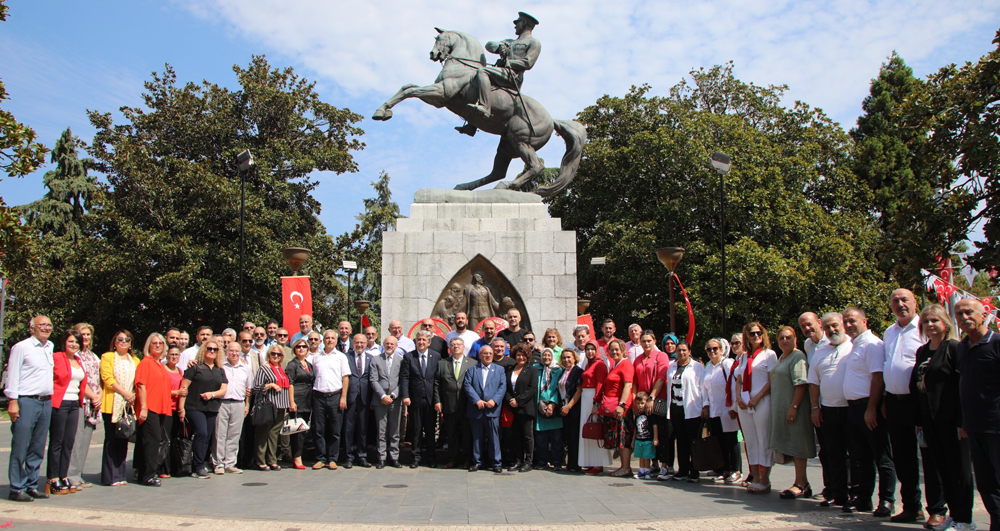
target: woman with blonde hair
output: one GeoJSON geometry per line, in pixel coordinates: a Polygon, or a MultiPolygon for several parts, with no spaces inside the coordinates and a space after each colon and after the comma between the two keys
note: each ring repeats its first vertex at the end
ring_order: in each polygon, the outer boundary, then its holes
{"type": "Polygon", "coordinates": [[[187,391],[187,396],[180,396],[178,413],[182,422],[186,417],[194,430],[194,437],[192,447],[192,477],[199,479],[210,479],[206,463],[209,447],[214,435],[217,415],[221,405],[221,399],[225,394],[228,382],[222,363],[223,354],[220,341],[208,340],[203,343],[196,356],[195,364],[185,370],[181,388],[187,391]]]}
{"type": "Polygon", "coordinates": [[[932,303],[919,314],[920,330],[929,341],[917,349],[910,384],[911,395],[916,397],[919,408],[916,417],[928,450],[924,455],[934,455],[935,459],[923,459],[924,478],[939,476],[949,514],[940,527],[961,530],[972,529],[972,511],[974,500],[972,468],[969,441],[962,427],[963,414],[959,394],[960,375],[957,371],[958,342],[954,324],[944,307],[932,303]]]}
{"type": "Polygon", "coordinates": [[[736,376],[737,388],[736,401],[741,428],[744,436],[750,473],[755,481],[747,487],[748,492],[755,494],[767,494],[771,489],[769,474],[774,461],[770,446],[770,373],[777,364],[777,357],[771,346],[766,328],[760,322],[751,322],[744,327],[742,337],[744,352],[740,358],[736,376]]]}
{"type": "Polygon", "coordinates": [[[126,460],[128,448],[128,439],[118,437],[117,433],[118,423],[127,410],[134,415],[134,404],[136,397],[134,384],[135,372],[140,360],[132,354],[133,336],[128,330],[119,330],[114,336],[109,351],[101,355],[100,373],[104,386],[101,410],[104,424],[105,438],[103,450],[101,480],[105,486],[122,486],[127,484],[126,475],[126,460]]]}
{"type": "MultiPolygon", "coordinates": [[[[294,389],[288,376],[282,366],[284,355],[284,349],[281,345],[276,343],[267,348],[268,363],[261,365],[254,379],[254,393],[260,396],[257,400],[267,401],[274,405],[276,413],[272,424],[260,424],[254,422],[255,428],[256,460],[257,468],[262,471],[277,470],[281,468],[277,463],[276,453],[280,428],[283,423],[286,413],[294,402],[294,389]]],[[[336,464],[331,460],[331,468],[336,464]]]]}
{"type": "Polygon", "coordinates": [[[87,323],[78,323],[72,328],[81,334],[83,342],[82,349],[76,354],[87,375],[87,385],[96,396],[93,400],[85,397],[78,419],[75,442],[69,464],[68,475],[71,486],[75,488],[83,488],[93,486],[82,479],[82,473],[93,435],[99,422],[101,421],[102,385],[100,374],[100,358],[92,351],[94,330],[93,326],[87,323]]]}
{"type": "Polygon", "coordinates": [[[169,374],[162,361],[167,351],[166,340],[160,333],[153,333],[148,338],[144,347],[144,356],[136,370],[135,382],[137,393],[136,407],[139,425],[133,463],[142,485],[160,487],[160,481],[156,476],[163,459],[160,453],[160,448],[169,438],[172,417],[171,386],[169,374]]]}
{"type": "Polygon", "coordinates": [[[561,335],[557,329],[553,328],[545,329],[542,339],[542,349],[547,348],[552,350],[553,354],[553,363],[558,365],[563,349],[561,335]]]}

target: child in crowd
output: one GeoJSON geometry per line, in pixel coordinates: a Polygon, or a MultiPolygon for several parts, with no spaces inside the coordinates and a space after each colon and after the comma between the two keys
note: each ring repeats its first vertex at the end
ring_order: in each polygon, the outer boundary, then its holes
{"type": "Polygon", "coordinates": [[[639,471],[634,477],[638,479],[656,479],[650,473],[650,463],[656,456],[655,449],[659,442],[657,425],[644,411],[649,398],[648,392],[638,392],[634,401],[635,415],[635,433],[633,450],[634,456],[639,459],[639,471]]]}

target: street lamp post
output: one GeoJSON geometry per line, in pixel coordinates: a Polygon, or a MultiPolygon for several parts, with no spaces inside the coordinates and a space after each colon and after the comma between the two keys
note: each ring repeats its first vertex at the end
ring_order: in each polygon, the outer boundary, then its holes
{"type": "Polygon", "coordinates": [[[724,153],[716,151],[711,154],[711,165],[720,174],[720,234],[722,294],[721,305],[721,317],[722,335],[725,336],[726,332],[726,269],[725,240],[726,236],[725,223],[725,197],[724,178],[730,172],[731,166],[731,157],[724,153]]]}
{"type": "Polygon", "coordinates": [[[655,250],[657,257],[668,270],[668,278],[670,302],[670,333],[675,335],[675,300],[674,287],[675,275],[674,271],[683,256],[685,249],[678,247],[668,247],[655,250]]]}
{"type": "Polygon", "coordinates": [[[245,234],[244,226],[245,210],[245,179],[246,175],[255,164],[250,150],[245,150],[237,156],[238,167],[240,176],[241,190],[240,217],[240,230],[239,293],[238,297],[239,315],[238,322],[244,322],[243,305],[244,256],[245,248],[244,244],[245,234]]]}
{"type": "Polygon", "coordinates": [[[349,304],[351,292],[351,273],[357,270],[357,265],[356,261],[343,260],[342,265],[342,269],[346,272],[348,283],[347,295],[345,299],[345,305],[347,309],[347,322],[350,323],[350,304],[349,304]]]}

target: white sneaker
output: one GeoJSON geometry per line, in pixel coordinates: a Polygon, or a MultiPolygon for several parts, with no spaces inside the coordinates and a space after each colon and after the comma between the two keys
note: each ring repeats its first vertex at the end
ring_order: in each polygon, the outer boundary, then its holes
{"type": "Polygon", "coordinates": [[[955,522],[949,529],[949,531],[973,531],[977,529],[977,527],[974,522],[966,523],[961,523],[955,522]]]}
{"type": "Polygon", "coordinates": [[[224,468],[220,466],[221,467],[215,467],[214,472],[217,475],[223,475],[225,474],[225,470],[224,468]]]}
{"type": "Polygon", "coordinates": [[[669,469],[661,469],[661,473],[657,476],[657,480],[662,481],[667,481],[671,479],[672,473],[669,469]]]}
{"type": "Polygon", "coordinates": [[[944,522],[940,524],[932,527],[934,531],[945,531],[951,529],[955,523],[951,516],[947,516],[944,522]]]}

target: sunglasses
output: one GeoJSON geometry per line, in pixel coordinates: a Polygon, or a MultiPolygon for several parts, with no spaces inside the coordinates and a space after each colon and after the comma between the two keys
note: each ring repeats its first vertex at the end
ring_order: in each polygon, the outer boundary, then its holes
{"type": "Polygon", "coordinates": [[[525,337],[524,340],[527,341],[531,341],[531,342],[535,341],[535,338],[533,337],[525,337]]]}
{"type": "Polygon", "coordinates": [[[308,348],[304,345],[298,345],[293,348],[297,349],[303,349],[308,348]]]}
{"type": "Polygon", "coordinates": [[[126,337],[119,337],[118,339],[117,337],[117,342],[122,343],[131,343],[132,340],[130,338],[126,337]]]}
{"type": "Polygon", "coordinates": [[[280,358],[283,357],[283,354],[279,353],[272,353],[271,352],[270,357],[276,357],[280,358]]]}
{"type": "Polygon", "coordinates": [[[287,332],[286,334],[277,334],[277,337],[288,337],[288,336],[287,332]]]}
{"type": "Polygon", "coordinates": [[[241,338],[240,343],[252,343],[252,339],[242,339],[241,338]]]}
{"type": "Polygon", "coordinates": [[[265,337],[265,333],[254,333],[253,336],[256,337],[265,337]]]}
{"type": "Polygon", "coordinates": [[[320,338],[309,338],[308,341],[311,342],[316,342],[320,341],[320,338]]]}
{"type": "Polygon", "coordinates": [[[760,337],[762,336],[762,332],[760,331],[750,331],[749,333],[748,331],[748,336],[753,337],[760,337]]]}
{"type": "Polygon", "coordinates": [[[718,347],[706,347],[706,352],[712,352],[722,350],[718,347]]]}
{"type": "Polygon", "coordinates": [[[220,348],[216,347],[206,347],[206,352],[218,352],[220,348]]]}

